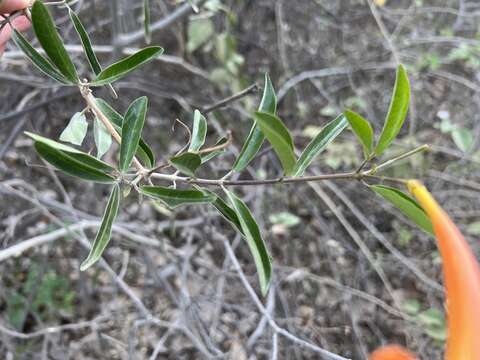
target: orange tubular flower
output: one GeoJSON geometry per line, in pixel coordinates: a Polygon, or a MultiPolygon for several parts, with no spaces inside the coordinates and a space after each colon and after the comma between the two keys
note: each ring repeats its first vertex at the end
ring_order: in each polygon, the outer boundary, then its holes
{"type": "MultiPolygon", "coordinates": [[[[448,337],[445,360],[480,360],[480,266],[467,242],[453,222],[428,191],[421,183],[415,180],[410,180],[407,184],[409,190],[427,213],[432,222],[435,234],[442,259],[446,300],[448,327],[448,337]]],[[[371,355],[370,360],[415,360],[415,357],[398,346],[387,346],[376,351],[371,355]]]]}
{"type": "Polygon", "coordinates": [[[426,212],[432,222],[438,245],[442,258],[445,289],[448,326],[448,339],[445,360],[480,360],[480,267],[469,245],[453,222],[428,191],[420,182],[412,180],[407,183],[408,188],[426,212]]]}

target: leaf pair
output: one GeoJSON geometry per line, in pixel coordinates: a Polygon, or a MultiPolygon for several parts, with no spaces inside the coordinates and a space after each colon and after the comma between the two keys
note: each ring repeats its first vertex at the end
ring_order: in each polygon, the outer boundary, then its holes
{"type": "MultiPolygon", "coordinates": [[[[106,102],[102,99],[96,97],[96,104],[100,109],[102,113],[106,116],[113,125],[118,133],[122,136],[122,126],[125,118],[121,115],[106,102]]],[[[155,164],[155,156],[152,150],[148,144],[141,138],[140,138],[136,154],[148,167],[153,167],[155,164]]]]}
{"type": "MultiPolygon", "coordinates": [[[[46,6],[40,1],[35,1],[31,10],[33,28],[36,35],[49,60],[44,57],[30,45],[26,39],[18,31],[14,30],[12,35],[13,39],[17,45],[32,62],[39,69],[48,76],[64,85],[77,85],[80,81],[75,66],[67,52],[53,20],[46,6]]],[[[91,83],[92,86],[99,86],[109,84],[121,78],[137,68],[155,58],[163,53],[162,47],[150,47],[143,49],[132,55],[102,70],[94,51],[87,32],[77,15],[69,8],[69,15],[79,36],[88,60],[92,69],[97,77],[91,83]]]]}
{"type": "Polygon", "coordinates": [[[275,115],[277,103],[275,92],[268,74],[266,74],[263,97],[258,111],[254,115],[255,122],[245,143],[233,167],[234,171],[240,171],[244,169],[255,156],[266,138],[272,146],[280,161],[284,170],[285,175],[302,176],[315,157],[323,151],[329,143],[335,139],[345,128],[347,124],[347,120],[342,116],[338,117],[325,126],[322,130],[311,142],[303,152],[297,162],[295,154],[294,143],[289,131],[280,118],[275,115]]]}
{"type": "Polygon", "coordinates": [[[410,86],[407,74],[402,64],[397,69],[395,84],[391,101],[384,125],[376,146],[374,148],[374,132],[369,122],[360,115],[352,111],[348,110],[344,113],[354,133],[359,140],[363,147],[366,158],[370,158],[374,156],[380,156],[388,147],[398,134],[405,120],[408,110],[410,98],[410,86]]]}

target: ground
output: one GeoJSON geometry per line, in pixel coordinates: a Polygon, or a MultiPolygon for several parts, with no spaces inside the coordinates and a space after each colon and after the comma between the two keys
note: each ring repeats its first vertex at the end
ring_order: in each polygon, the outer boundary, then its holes
{"type": "MultiPolygon", "coordinates": [[[[7,359],[195,359],[200,358],[263,359],[318,359],[321,348],[351,359],[366,359],[368,353],[384,343],[399,343],[416,352],[421,359],[442,359],[445,334],[441,264],[434,240],[360,182],[344,181],[235,188],[255,215],[273,257],[274,275],[271,292],[262,299],[252,259],[244,240],[209,206],[183,207],[170,212],[132,193],[125,199],[103,262],[82,273],[78,267],[87,254],[85,245],[92,241],[108,196],[108,187],[82,182],[54,171],[43,164],[22,132],[26,130],[57,139],[73,113],[85,107],[76,88],[60,88],[33,68],[12,43],[0,64],[0,352],[7,359]],[[49,239],[18,254],[7,253],[13,245],[49,239]],[[67,225],[77,227],[74,233],[64,230],[67,225]],[[266,308],[258,308],[256,295],[266,308]]],[[[472,1],[385,1],[309,1],[235,0],[206,2],[209,8],[177,18],[170,26],[153,32],[152,44],[163,46],[168,54],[115,84],[120,99],[113,101],[107,89],[95,91],[123,112],[132,100],[146,94],[150,101],[144,136],[162,162],[186,143],[188,134],[174,120],[178,118],[190,126],[194,108],[200,109],[256,83],[263,87],[264,72],[269,72],[279,97],[279,115],[294,135],[296,149],[303,150],[315,131],[348,107],[369,118],[378,134],[384,123],[398,63],[406,65],[412,86],[411,110],[402,132],[383,160],[425,143],[432,148],[389,169],[384,175],[422,178],[458,225],[479,255],[480,133],[480,6],[472,1]]],[[[119,17],[112,23],[112,2],[89,0],[73,4],[91,36],[103,65],[146,44],[143,38],[113,48],[112,44],[122,36],[142,29],[141,2],[117,1],[119,17]]],[[[205,178],[218,178],[231,166],[252,124],[251,112],[259,105],[260,91],[209,114],[209,144],[231,129],[234,139],[227,152],[200,173],[205,178]]],[[[309,174],[330,173],[356,169],[362,160],[361,148],[347,130],[316,160],[309,174]]],[[[76,35],[64,9],[54,8],[55,20],[79,69],[87,77],[89,67],[80,52],[76,35]]],[[[282,172],[275,154],[266,146],[241,178],[277,177],[282,172]]],[[[164,18],[183,5],[171,1],[151,1],[153,23],[164,18]]],[[[90,132],[85,149],[95,151],[90,132]]],[[[113,149],[104,158],[116,162],[113,149]]]]}

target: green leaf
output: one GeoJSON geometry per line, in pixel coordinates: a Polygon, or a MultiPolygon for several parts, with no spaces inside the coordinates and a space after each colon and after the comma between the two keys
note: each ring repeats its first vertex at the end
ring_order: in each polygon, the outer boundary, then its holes
{"type": "MultiPolygon", "coordinates": [[[[96,98],[96,102],[99,107],[104,114],[112,123],[119,134],[122,135],[121,127],[123,123],[123,116],[114,110],[107,102],[100,98],[96,98]]],[[[155,164],[155,156],[152,150],[149,145],[145,143],[144,139],[140,139],[139,144],[136,155],[149,167],[153,167],[155,164]]]]}
{"type": "Polygon", "coordinates": [[[364,149],[364,153],[366,157],[370,156],[373,150],[374,134],[371,124],[364,118],[360,115],[347,109],[344,113],[354,133],[362,145],[364,149]]]}
{"type": "Polygon", "coordinates": [[[163,48],[155,46],[156,47],[147,47],[126,58],[125,58],[118,62],[111,65],[100,72],[94,81],[89,84],[92,86],[102,86],[113,82],[125,76],[142,65],[154,59],[163,53],[163,48]]]}
{"type": "MultiPolygon", "coordinates": [[[[78,157],[73,156],[69,153],[61,151],[41,142],[35,142],[34,146],[37,152],[41,157],[54,166],[54,167],[71,176],[77,177],[86,180],[101,183],[113,183],[116,179],[101,170],[92,166],[90,166],[92,162],[89,163],[80,161],[78,157]]],[[[93,160],[97,160],[96,159],[92,157],[93,160]]],[[[89,155],[85,154],[83,155],[87,156],[89,155]]]]}
{"type": "Polygon", "coordinates": [[[213,21],[207,18],[201,18],[189,22],[188,27],[188,34],[187,51],[190,53],[194,51],[210,39],[215,31],[213,21]]]}
{"type": "Polygon", "coordinates": [[[18,47],[30,60],[39,70],[51,78],[63,84],[69,84],[69,82],[52,64],[32,47],[22,34],[15,29],[14,29],[12,34],[12,38],[18,47]]]}
{"type": "Polygon", "coordinates": [[[288,130],[280,119],[273,114],[260,112],[255,112],[255,119],[260,129],[268,140],[279,158],[282,164],[284,171],[287,176],[291,175],[295,169],[296,164],[296,160],[294,152],[294,147],[292,138],[288,130]]]}
{"type": "Polygon", "coordinates": [[[147,108],[148,98],[146,97],[140,97],[133,102],[129,107],[126,112],[122,126],[122,141],[120,147],[120,154],[119,169],[123,172],[127,171],[134,157],[138,147],[145,120],[147,108]]]}
{"type": "Polygon", "coordinates": [[[246,240],[250,250],[253,256],[259,278],[261,291],[264,297],[267,294],[271,279],[272,271],[272,266],[270,257],[266,245],[262,239],[260,231],[256,222],[247,206],[235,195],[231,191],[225,190],[228,197],[238,218],[246,240]]]}
{"type": "Polygon", "coordinates": [[[70,18],[80,39],[92,71],[97,75],[101,72],[102,68],[93,49],[91,41],[88,34],[85,29],[82,23],[76,13],[69,7],[68,9],[70,18]]]}
{"type": "Polygon", "coordinates": [[[228,222],[230,222],[233,227],[243,235],[244,235],[241,225],[240,221],[234,209],[225,202],[221,197],[210,191],[204,190],[206,192],[210,194],[216,195],[216,197],[212,204],[228,222]]]}
{"type": "Polygon", "coordinates": [[[431,222],[426,213],[414,199],[397,189],[381,185],[371,185],[370,188],[379,195],[396,207],[406,216],[410,219],[422,229],[428,233],[433,234],[433,227],[431,222]]]}
{"type": "Polygon", "coordinates": [[[104,124],[99,120],[95,117],[94,124],[94,139],[97,150],[97,158],[101,159],[100,158],[109,150],[112,143],[112,139],[111,135],[107,130],[104,124]]]}
{"type": "Polygon", "coordinates": [[[169,163],[181,172],[191,177],[195,177],[195,171],[199,168],[202,163],[202,160],[200,155],[193,153],[189,153],[187,152],[169,159],[169,163]]]}
{"type": "MultiPolygon", "coordinates": [[[[256,122],[254,122],[249,134],[233,167],[233,170],[239,172],[245,169],[254,158],[263,144],[265,137],[261,130],[257,126],[256,122]]],[[[265,80],[263,96],[258,111],[274,114],[276,113],[277,99],[274,88],[268,73],[265,73],[265,80]]]]}
{"type": "Polygon", "coordinates": [[[88,121],[87,123],[86,117],[83,112],[76,112],[72,117],[69,122],[67,126],[62,132],[59,139],[64,142],[68,142],[77,145],[81,145],[87,133],[88,125],[88,121]]]}
{"type": "Polygon", "coordinates": [[[108,164],[74,148],[66,145],[30,132],[25,132],[25,134],[31,138],[36,142],[42,143],[54,149],[67,154],[67,155],[75,160],[88,166],[104,173],[110,173],[115,172],[114,168],[108,164]]]}
{"type": "Polygon", "coordinates": [[[216,195],[210,192],[204,192],[199,190],[189,189],[188,190],[182,189],[176,189],[157,186],[140,186],[140,192],[145,195],[160,201],[170,208],[172,209],[181,205],[205,203],[211,203],[216,200],[216,195]]]}
{"type": "Polygon", "coordinates": [[[150,9],[150,4],[149,0],[144,0],[143,6],[144,18],[144,34],[145,40],[147,44],[150,44],[151,40],[151,31],[150,24],[151,20],[150,9]]]}
{"type": "Polygon", "coordinates": [[[469,152],[472,148],[474,144],[474,137],[471,130],[463,128],[456,128],[452,131],[451,135],[454,142],[457,146],[462,152],[469,152]]]}
{"type": "Polygon", "coordinates": [[[189,148],[189,152],[197,152],[203,145],[205,141],[207,132],[207,122],[204,116],[200,112],[199,110],[195,110],[194,114],[194,118],[192,135],[192,139],[189,148]]]}
{"type": "Polygon", "coordinates": [[[118,213],[120,202],[120,187],[116,184],[113,188],[103,216],[101,225],[98,231],[92,247],[88,256],[83,262],[80,267],[80,271],[84,271],[97,262],[101,257],[111,238],[113,222],[115,221],[118,213]]]}
{"type": "Polygon", "coordinates": [[[410,86],[408,77],[405,68],[400,64],[397,71],[395,84],[391,101],[383,129],[375,149],[375,155],[381,155],[398,134],[405,120],[408,110],[410,98],[410,86]]]}
{"type": "Polygon", "coordinates": [[[41,45],[52,62],[67,79],[72,83],[78,83],[79,81],[75,67],[65,48],[62,40],[56,29],[54,22],[46,6],[40,1],[35,1],[31,9],[33,29],[41,45]]]}
{"type": "Polygon", "coordinates": [[[300,157],[297,162],[294,173],[295,176],[303,176],[308,166],[311,164],[315,157],[323,151],[346,127],[348,123],[344,115],[340,115],[325,126],[309,144],[302,153],[300,157]]]}

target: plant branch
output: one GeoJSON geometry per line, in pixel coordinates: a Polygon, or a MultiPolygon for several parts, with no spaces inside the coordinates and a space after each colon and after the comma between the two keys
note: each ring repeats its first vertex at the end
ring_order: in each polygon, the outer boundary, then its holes
{"type": "Polygon", "coordinates": [[[347,179],[361,179],[365,174],[358,174],[354,172],[349,172],[347,173],[327,174],[314,176],[294,177],[283,177],[261,180],[236,180],[208,179],[185,177],[174,175],[156,173],[150,174],[153,179],[200,185],[225,186],[249,186],[270,185],[284,183],[295,183],[315,181],[347,179]]]}
{"type": "Polygon", "coordinates": [[[423,151],[429,151],[430,149],[429,145],[425,144],[406,152],[401,154],[395,157],[390,159],[366,172],[366,175],[373,175],[378,172],[384,170],[389,167],[393,165],[394,163],[423,151]]]}
{"type": "Polygon", "coordinates": [[[201,111],[204,115],[214,111],[225,106],[242,98],[251,94],[256,93],[260,90],[260,87],[255,83],[243,90],[238,93],[221,100],[213,104],[203,108],[201,111]]]}
{"type": "MultiPolygon", "coordinates": [[[[373,179],[381,181],[386,181],[393,182],[398,184],[405,185],[407,180],[385,176],[376,175],[377,172],[383,170],[399,161],[422,151],[428,150],[429,146],[425,144],[386,161],[377,166],[365,171],[357,170],[350,172],[339,173],[297,177],[281,177],[270,179],[256,180],[258,179],[248,180],[240,180],[214,179],[205,179],[179,176],[175,174],[162,174],[151,171],[149,177],[159,180],[198,185],[223,186],[256,186],[293,183],[312,182],[331,180],[356,180],[373,179]]],[[[363,167],[366,162],[364,162],[363,167]]]]}

